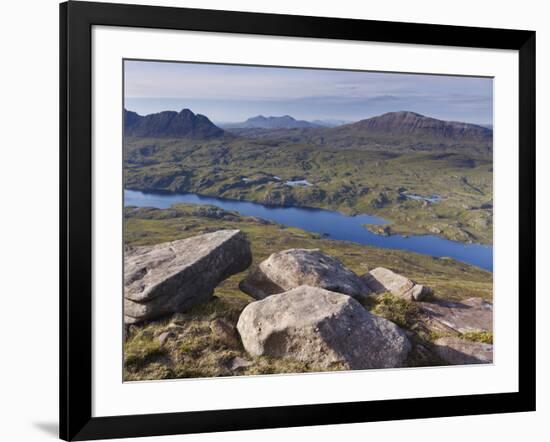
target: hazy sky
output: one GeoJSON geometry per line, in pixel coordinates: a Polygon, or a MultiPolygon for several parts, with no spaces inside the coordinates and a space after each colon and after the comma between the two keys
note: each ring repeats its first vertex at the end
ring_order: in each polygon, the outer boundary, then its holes
{"type": "Polygon", "coordinates": [[[215,122],[239,122],[260,114],[267,116],[290,115],[298,119],[337,119],[355,121],[392,111],[408,110],[437,118],[484,124],[492,123],[493,79],[483,78],[322,70],[160,62],[125,61],[125,107],[142,115],[167,110],[179,110],[186,108],[205,115],[215,122]]]}

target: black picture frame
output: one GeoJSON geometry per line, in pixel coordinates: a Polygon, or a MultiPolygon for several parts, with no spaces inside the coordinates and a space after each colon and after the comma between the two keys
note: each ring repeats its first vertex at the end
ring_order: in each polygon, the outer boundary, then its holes
{"type": "Polygon", "coordinates": [[[535,32],[529,31],[282,15],[69,1],[60,5],[60,394],[60,438],[67,440],[83,440],[284,427],[528,411],[535,409],[535,32]],[[519,52],[519,177],[520,181],[519,222],[519,288],[519,392],[342,403],[123,416],[92,417],[92,140],[91,29],[95,25],[284,36],[515,50],[519,52]]]}

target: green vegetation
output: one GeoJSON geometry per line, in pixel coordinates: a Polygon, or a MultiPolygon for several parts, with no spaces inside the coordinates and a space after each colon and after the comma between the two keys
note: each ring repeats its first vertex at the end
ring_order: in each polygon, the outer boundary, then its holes
{"type": "Polygon", "coordinates": [[[419,144],[405,148],[387,137],[376,142],[348,140],[345,148],[341,138],[335,140],[303,136],[305,132],[286,131],[285,138],[249,139],[226,136],[218,139],[206,140],[127,138],[125,142],[125,184],[127,188],[142,190],[166,190],[253,201],[266,204],[324,208],[351,214],[367,213],[384,217],[392,222],[385,234],[432,234],[464,242],[492,243],[492,155],[490,150],[468,146],[436,146],[419,144]],[[406,194],[428,195],[437,194],[443,199],[437,203],[407,199],[406,194]],[[312,186],[287,186],[285,180],[306,179],[312,186]]]}
{"type": "Polygon", "coordinates": [[[377,296],[371,296],[373,305],[370,309],[371,312],[377,315],[389,320],[406,329],[412,328],[418,319],[419,310],[415,303],[401,298],[396,297],[389,293],[385,293],[377,296]]]}
{"type": "MultiPolygon", "coordinates": [[[[290,248],[319,248],[324,252],[337,258],[359,275],[379,266],[384,266],[433,288],[437,297],[459,300],[477,296],[492,301],[492,274],[478,268],[450,259],[443,259],[407,252],[364,246],[353,243],[323,239],[318,235],[211,207],[179,204],[167,209],[126,207],[125,212],[124,234],[126,245],[147,245],[184,238],[221,229],[239,229],[246,233],[251,245],[255,264],[261,261],[274,252],[290,248]]],[[[244,272],[226,279],[216,288],[214,298],[209,302],[163,320],[127,327],[125,346],[125,380],[134,380],[221,376],[320,371],[319,367],[288,359],[250,358],[241,346],[235,346],[212,333],[211,323],[220,318],[235,326],[241,311],[253,299],[238,289],[238,284],[244,277],[244,272]],[[232,366],[236,357],[246,360],[245,366],[236,369],[232,366]],[[164,332],[171,335],[162,344],[159,338],[164,332]]],[[[369,296],[364,304],[370,311],[395,322],[412,333],[413,350],[409,359],[409,366],[438,365],[442,363],[426,348],[437,336],[425,332],[415,304],[387,294],[377,296],[369,296]]],[[[480,333],[463,334],[464,339],[480,341],[490,338],[480,333]]]]}
{"type": "Polygon", "coordinates": [[[493,333],[484,331],[470,331],[472,332],[467,332],[462,334],[460,337],[466,340],[483,343],[488,344],[493,344],[493,333]]]}
{"type": "Polygon", "coordinates": [[[131,339],[125,343],[125,363],[128,368],[141,369],[151,363],[156,361],[164,355],[164,351],[161,349],[161,345],[153,338],[153,334],[148,330],[144,329],[135,334],[131,339]]]}

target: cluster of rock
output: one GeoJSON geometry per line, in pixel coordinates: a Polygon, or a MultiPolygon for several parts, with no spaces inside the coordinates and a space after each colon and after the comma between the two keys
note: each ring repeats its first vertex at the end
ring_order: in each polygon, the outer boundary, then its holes
{"type": "MultiPolygon", "coordinates": [[[[459,303],[444,301],[421,302],[432,293],[430,289],[388,269],[379,267],[360,277],[336,259],[316,249],[290,249],[273,254],[250,270],[240,284],[240,289],[257,300],[244,307],[237,324],[238,336],[232,336],[232,325],[219,321],[212,324],[212,333],[235,347],[242,345],[248,354],[254,357],[288,358],[326,368],[362,369],[400,367],[405,365],[412,345],[406,332],[390,321],[368,311],[358,300],[386,292],[417,303],[428,327],[438,331],[453,331],[458,335],[467,331],[482,330],[490,331],[486,324],[492,324],[492,305],[476,298],[459,303]]],[[[244,234],[237,230],[224,230],[185,239],[151,246],[128,248],[125,254],[125,323],[132,324],[187,310],[211,298],[216,286],[227,277],[245,270],[251,265],[252,257],[249,244],[244,234]]],[[[463,341],[450,335],[435,342],[433,351],[442,359],[452,364],[492,362],[492,345],[463,341]]]]}

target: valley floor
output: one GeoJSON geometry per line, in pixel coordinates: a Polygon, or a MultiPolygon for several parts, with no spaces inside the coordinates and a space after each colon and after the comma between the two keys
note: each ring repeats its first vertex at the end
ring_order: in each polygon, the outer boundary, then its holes
{"type": "Polygon", "coordinates": [[[265,140],[238,139],[201,141],[133,138],[126,140],[125,184],[127,188],[146,191],[165,190],[176,192],[190,192],[203,195],[257,202],[267,205],[309,207],[335,210],[348,214],[367,214],[380,216],[392,222],[383,233],[410,235],[428,234],[466,243],[492,244],[492,154],[467,151],[393,151],[375,147],[339,149],[316,145],[265,140]],[[436,201],[408,198],[407,194],[429,198],[434,194],[438,196],[436,201]]]}

